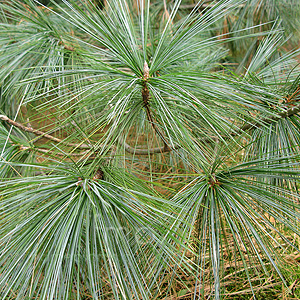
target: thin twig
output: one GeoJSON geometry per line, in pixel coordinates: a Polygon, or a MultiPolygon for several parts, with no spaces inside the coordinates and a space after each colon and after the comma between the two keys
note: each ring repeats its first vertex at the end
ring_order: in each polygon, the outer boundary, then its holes
{"type": "MultiPolygon", "coordinates": [[[[222,138],[224,139],[228,139],[230,135],[232,137],[237,136],[241,134],[246,131],[253,129],[262,127],[264,125],[270,124],[284,118],[290,117],[300,112],[300,104],[297,105],[288,109],[284,112],[278,113],[277,115],[266,118],[262,118],[259,122],[254,123],[248,123],[244,125],[240,128],[235,130],[228,134],[229,135],[222,138]]],[[[200,140],[200,142],[205,143],[209,143],[213,140],[217,141],[219,139],[215,138],[205,138],[200,140]]]]}
{"type": "Polygon", "coordinates": [[[70,147],[73,147],[85,149],[90,149],[91,147],[91,145],[84,144],[68,143],[65,141],[61,139],[54,137],[53,136],[39,130],[35,129],[34,129],[31,127],[24,126],[23,124],[17,122],[10,119],[6,116],[4,115],[0,115],[0,119],[26,132],[29,132],[34,134],[40,136],[58,143],[62,143],[70,147]]]}
{"type": "MultiPolygon", "coordinates": [[[[44,137],[51,140],[59,143],[63,143],[68,146],[73,147],[85,149],[90,149],[91,145],[81,144],[68,143],[61,139],[52,136],[39,130],[34,129],[31,127],[24,126],[23,124],[17,122],[10,119],[6,116],[4,115],[0,115],[0,119],[24,131],[33,133],[41,137],[44,137]]],[[[172,151],[171,147],[166,148],[166,146],[154,148],[146,149],[137,149],[128,145],[125,141],[121,141],[121,143],[125,145],[125,150],[129,153],[133,154],[134,153],[140,155],[145,155],[157,153],[168,152],[172,151]]],[[[34,148],[34,150],[48,154],[52,154],[49,150],[40,148],[34,148]]],[[[86,153],[73,153],[69,155],[76,156],[86,155],[84,154],[86,153]]],[[[32,149],[33,151],[33,148],[21,146],[20,150],[28,150],[32,149]]],[[[57,155],[59,155],[63,156],[64,154],[58,152],[57,155]]]]}
{"type": "Polygon", "coordinates": [[[159,130],[154,121],[152,117],[150,109],[149,104],[150,93],[147,85],[147,81],[149,78],[149,68],[147,63],[145,60],[144,67],[144,72],[143,77],[144,81],[143,85],[142,94],[143,101],[147,116],[148,121],[150,122],[154,130],[160,137],[164,143],[163,152],[157,149],[155,150],[159,152],[153,152],[156,153],[165,152],[169,152],[173,149],[168,145],[164,136],[160,130],[159,130]]]}
{"type": "Polygon", "coordinates": [[[279,120],[283,118],[289,117],[294,115],[300,112],[300,104],[297,105],[288,109],[284,112],[278,113],[277,115],[270,117],[261,119],[260,121],[253,124],[250,123],[246,124],[239,129],[231,133],[232,136],[238,135],[242,133],[244,131],[260,127],[265,124],[270,124],[279,120]]]}

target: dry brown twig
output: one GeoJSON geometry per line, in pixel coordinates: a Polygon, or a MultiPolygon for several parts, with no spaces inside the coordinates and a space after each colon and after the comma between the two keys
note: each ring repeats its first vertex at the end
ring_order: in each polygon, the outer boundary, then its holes
{"type": "Polygon", "coordinates": [[[0,115],[0,119],[8,123],[9,124],[14,126],[26,132],[29,132],[34,134],[40,136],[58,143],[62,143],[70,147],[80,148],[85,149],[90,149],[91,147],[91,145],[83,144],[69,143],[61,139],[54,137],[53,136],[39,130],[35,129],[34,129],[31,127],[24,126],[24,125],[8,118],[8,117],[4,115],[0,115]]]}

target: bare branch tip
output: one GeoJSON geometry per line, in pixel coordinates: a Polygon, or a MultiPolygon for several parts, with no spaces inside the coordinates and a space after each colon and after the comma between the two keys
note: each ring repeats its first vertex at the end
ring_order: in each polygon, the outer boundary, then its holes
{"type": "Polygon", "coordinates": [[[144,71],[143,69],[144,74],[144,78],[145,80],[149,79],[150,75],[149,77],[149,72],[150,70],[148,65],[146,61],[144,63],[144,71]]]}

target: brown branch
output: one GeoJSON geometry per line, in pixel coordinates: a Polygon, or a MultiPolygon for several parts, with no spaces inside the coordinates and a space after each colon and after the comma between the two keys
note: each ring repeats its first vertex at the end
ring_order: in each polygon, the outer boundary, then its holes
{"type": "MultiPolygon", "coordinates": [[[[148,121],[150,122],[154,130],[160,137],[164,143],[163,152],[168,152],[172,151],[172,148],[166,143],[166,139],[162,133],[158,128],[155,123],[152,117],[149,104],[150,93],[147,85],[147,81],[149,78],[149,68],[147,63],[145,60],[144,67],[144,74],[143,78],[144,80],[142,92],[142,97],[148,121]]],[[[156,148],[156,150],[154,150],[159,152],[155,152],[153,153],[158,153],[162,152],[158,150],[161,148],[156,148]]]]}
{"type": "MultiPolygon", "coordinates": [[[[79,128],[79,127],[75,121],[71,121],[67,123],[53,129],[49,131],[48,130],[48,134],[52,134],[58,132],[58,131],[63,129],[69,126],[70,125],[74,126],[78,128],[79,128]]],[[[41,136],[36,138],[35,137],[34,143],[35,143],[39,140],[43,138],[43,136],[41,136]]],[[[100,113],[96,113],[94,117],[96,117],[100,116],[100,113]]],[[[86,117],[82,120],[85,121],[89,118],[87,117],[86,117]]]]}
{"type": "Polygon", "coordinates": [[[283,118],[289,117],[294,115],[300,112],[300,104],[297,105],[292,107],[288,109],[284,112],[278,113],[277,115],[266,118],[264,118],[254,124],[249,124],[251,123],[246,124],[239,129],[231,133],[231,136],[235,136],[241,134],[241,133],[251,129],[258,128],[265,124],[270,124],[279,120],[283,118]]]}
{"type": "Polygon", "coordinates": [[[23,124],[17,122],[10,119],[6,116],[4,115],[0,115],[0,119],[26,132],[29,132],[34,134],[40,136],[58,143],[62,143],[70,147],[73,147],[85,149],[90,149],[91,147],[91,145],[84,144],[68,143],[61,139],[54,137],[53,136],[39,130],[35,129],[34,129],[31,127],[24,126],[23,124]]]}
{"type": "MultiPolygon", "coordinates": [[[[84,144],[78,144],[68,143],[58,138],[52,136],[39,130],[34,129],[31,127],[24,126],[24,125],[14,121],[10,119],[6,116],[4,115],[0,115],[0,119],[24,131],[33,133],[41,137],[42,138],[44,137],[59,143],[63,143],[67,145],[67,146],[81,148],[85,149],[89,149],[92,148],[88,145],[84,144]]],[[[140,155],[145,155],[157,153],[169,152],[173,150],[173,149],[169,147],[167,149],[165,146],[161,147],[146,149],[137,149],[133,147],[132,147],[125,142],[121,140],[120,139],[120,143],[121,143],[125,146],[125,150],[129,153],[133,154],[134,153],[140,155]]],[[[34,150],[47,154],[52,154],[49,150],[41,148],[33,148],[21,146],[19,150],[34,150]]],[[[87,154],[85,153],[71,153],[67,155],[77,156],[81,156],[87,154]]],[[[57,152],[56,155],[60,155],[61,156],[66,155],[62,153],[57,152]]]]}
{"type": "Polygon", "coordinates": [[[165,141],[165,139],[163,135],[157,127],[152,117],[151,112],[149,106],[148,99],[149,101],[149,90],[145,82],[142,92],[142,93],[144,104],[148,121],[150,122],[154,130],[160,137],[163,141],[165,145],[165,146],[169,147],[168,146],[165,141]]]}
{"type": "MultiPolygon", "coordinates": [[[[277,113],[277,115],[266,118],[262,118],[259,122],[253,123],[255,124],[248,123],[244,125],[240,128],[233,131],[226,136],[223,136],[223,140],[229,138],[229,136],[233,137],[241,134],[249,130],[262,127],[264,125],[270,124],[284,118],[290,117],[300,112],[300,104],[297,105],[292,107],[286,110],[285,112],[277,113]]],[[[204,138],[200,140],[199,141],[199,142],[204,143],[211,143],[213,139],[214,140],[217,141],[220,139],[213,137],[209,138],[204,138]]]]}

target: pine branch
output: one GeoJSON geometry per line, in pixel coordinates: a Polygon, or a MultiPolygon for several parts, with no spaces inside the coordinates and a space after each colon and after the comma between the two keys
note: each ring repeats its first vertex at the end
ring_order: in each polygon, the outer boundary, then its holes
{"type": "MultiPolygon", "coordinates": [[[[144,82],[142,92],[142,96],[144,105],[146,112],[148,121],[150,122],[154,130],[160,137],[164,143],[164,146],[161,152],[159,148],[155,148],[157,152],[152,152],[155,153],[168,152],[172,151],[172,148],[166,143],[166,139],[162,133],[155,124],[155,123],[152,117],[150,109],[149,104],[150,93],[147,85],[147,81],[149,78],[149,68],[147,63],[145,60],[144,67],[144,78],[143,76],[144,82]]],[[[147,154],[149,153],[148,151],[147,154]]]]}
{"type": "MultiPolygon", "coordinates": [[[[68,143],[61,139],[54,137],[53,136],[39,130],[35,129],[31,127],[24,126],[23,124],[17,122],[10,119],[6,116],[4,115],[0,115],[0,119],[26,132],[29,132],[34,134],[48,139],[59,143],[62,143],[70,147],[74,147],[84,149],[88,149],[92,148],[92,145],[83,144],[69,143],[68,143]]],[[[165,146],[161,147],[142,149],[137,149],[133,147],[132,147],[124,141],[119,139],[119,143],[124,145],[127,152],[132,154],[143,155],[153,154],[158,153],[169,152],[173,150],[172,148],[168,147],[165,146]]],[[[34,150],[45,153],[50,153],[47,149],[37,148],[34,150]]],[[[24,147],[20,150],[27,150],[32,148],[26,147],[24,147]]],[[[80,156],[80,154],[71,154],[73,155],[80,156]]]]}
{"type": "Polygon", "coordinates": [[[245,131],[256,128],[260,127],[265,124],[270,124],[279,120],[283,118],[289,117],[294,115],[300,112],[300,104],[297,105],[292,107],[288,109],[284,112],[278,113],[277,115],[270,117],[261,119],[260,121],[253,124],[250,123],[246,124],[239,129],[230,134],[232,135],[230,136],[235,136],[240,134],[245,131]]]}
{"type": "Polygon", "coordinates": [[[65,141],[61,139],[54,137],[53,136],[39,130],[35,129],[34,129],[31,127],[24,126],[23,124],[17,122],[10,119],[6,116],[4,115],[0,115],[0,119],[26,132],[29,132],[34,134],[40,136],[58,143],[62,143],[66,145],[66,146],[79,148],[86,149],[90,149],[91,147],[91,145],[84,144],[68,143],[65,141]]]}
{"type": "MultiPolygon", "coordinates": [[[[254,124],[247,123],[239,129],[229,134],[232,136],[236,136],[248,130],[261,127],[264,124],[270,124],[279,120],[283,118],[289,117],[296,114],[300,112],[300,104],[299,104],[288,109],[284,112],[279,113],[275,116],[264,118],[254,124]]],[[[62,143],[68,146],[73,147],[85,149],[90,149],[92,145],[80,144],[68,143],[58,138],[52,136],[39,130],[34,129],[31,127],[27,127],[20,123],[14,121],[10,119],[4,115],[0,115],[0,119],[24,131],[33,133],[40,136],[54,141],[60,143],[62,143]]],[[[169,147],[165,142],[164,146],[160,147],[141,149],[132,147],[127,143],[123,140],[119,138],[119,143],[124,146],[126,152],[133,154],[140,155],[145,155],[163,153],[170,152],[179,148],[179,146],[174,148],[169,147]]],[[[152,118],[150,113],[150,121],[151,119],[155,130],[161,137],[161,134],[153,122],[152,118]]],[[[48,150],[44,149],[37,148],[36,151],[47,153],[48,150]]],[[[71,154],[73,155],[79,156],[82,154],[71,154]]],[[[209,140],[205,139],[205,143],[209,140]]]]}

